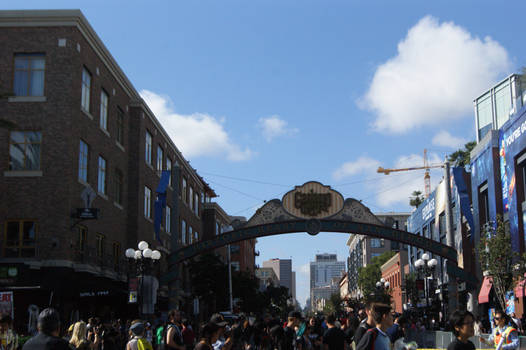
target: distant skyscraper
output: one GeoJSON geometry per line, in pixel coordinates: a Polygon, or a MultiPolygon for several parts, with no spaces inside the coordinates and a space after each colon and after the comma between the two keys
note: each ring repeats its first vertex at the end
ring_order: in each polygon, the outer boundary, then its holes
{"type": "MultiPolygon", "coordinates": [[[[276,259],[278,258],[269,260],[263,262],[263,267],[271,267],[274,271],[278,277],[280,282],[280,286],[283,286],[288,288],[291,295],[295,297],[295,292],[292,281],[293,277],[292,266],[292,259],[276,259]]],[[[295,281],[294,286],[295,288],[295,281]]]]}
{"type": "Polygon", "coordinates": [[[316,305],[320,304],[321,299],[327,299],[338,290],[338,286],[332,283],[333,278],[340,278],[345,272],[345,261],[337,261],[337,255],[325,253],[326,254],[316,254],[314,262],[310,262],[310,296],[312,308],[316,310],[316,305]]]}

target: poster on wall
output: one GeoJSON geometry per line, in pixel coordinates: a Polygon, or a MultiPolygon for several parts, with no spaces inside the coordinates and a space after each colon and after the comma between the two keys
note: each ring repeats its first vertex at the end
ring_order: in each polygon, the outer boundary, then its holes
{"type": "Polygon", "coordinates": [[[515,299],[514,292],[512,291],[508,291],[505,296],[506,302],[506,313],[509,315],[515,312],[515,299]]]}
{"type": "Polygon", "coordinates": [[[14,313],[13,296],[13,292],[0,292],[0,314],[7,314],[11,315],[12,318],[14,318],[14,313]]]}

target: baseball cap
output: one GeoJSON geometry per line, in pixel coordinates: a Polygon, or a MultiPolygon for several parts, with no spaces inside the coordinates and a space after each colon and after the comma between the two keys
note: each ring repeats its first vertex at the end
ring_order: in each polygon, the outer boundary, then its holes
{"type": "Polygon", "coordinates": [[[135,335],[139,335],[143,334],[144,330],[144,325],[142,322],[138,322],[133,324],[130,326],[130,331],[135,335]]]}
{"type": "Polygon", "coordinates": [[[212,315],[210,319],[210,322],[215,324],[216,326],[220,327],[224,327],[228,324],[224,319],[224,318],[221,314],[217,313],[216,313],[212,315]]]}
{"type": "Polygon", "coordinates": [[[302,319],[302,314],[298,311],[291,311],[288,315],[289,318],[295,318],[302,319]]]}

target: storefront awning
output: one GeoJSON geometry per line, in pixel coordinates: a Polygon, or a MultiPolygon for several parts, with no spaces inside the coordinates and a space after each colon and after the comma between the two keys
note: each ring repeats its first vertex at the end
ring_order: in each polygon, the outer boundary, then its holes
{"type": "Polygon", "coordinates": [[[489,301],[489,297],[492,286],[492,277],[484,277],[483,283],[479,293],[478,300],[479,304],[486,303],[490,302],[489,301]]]}
{"type": "Polygon", "coordinates": [[[522,298],[525,296],[526,280],[521,280],[517,285],[514,290],[516,298],[522,298]]]}

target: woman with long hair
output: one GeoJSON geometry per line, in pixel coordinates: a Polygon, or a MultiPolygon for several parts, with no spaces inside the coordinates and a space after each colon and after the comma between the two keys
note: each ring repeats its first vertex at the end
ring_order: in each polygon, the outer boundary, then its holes
{"type": "Polygon", "coordinates": [[[70,341],[70,343],[75,349],[82,350],[91,350],[91,342],[87,340],[87,327],[86,322],[80,321],[75,323],[70,341]]]}
{"type": "Polygon", "coordinates": [[[211,322],[207,322],[209,323],[204,324],[201,329],[200,336],[200,340],[195,346],[194,350],[213,350],[212,344],[216,342],[219,336],[220,328],[215,324],[211,322]]]}

